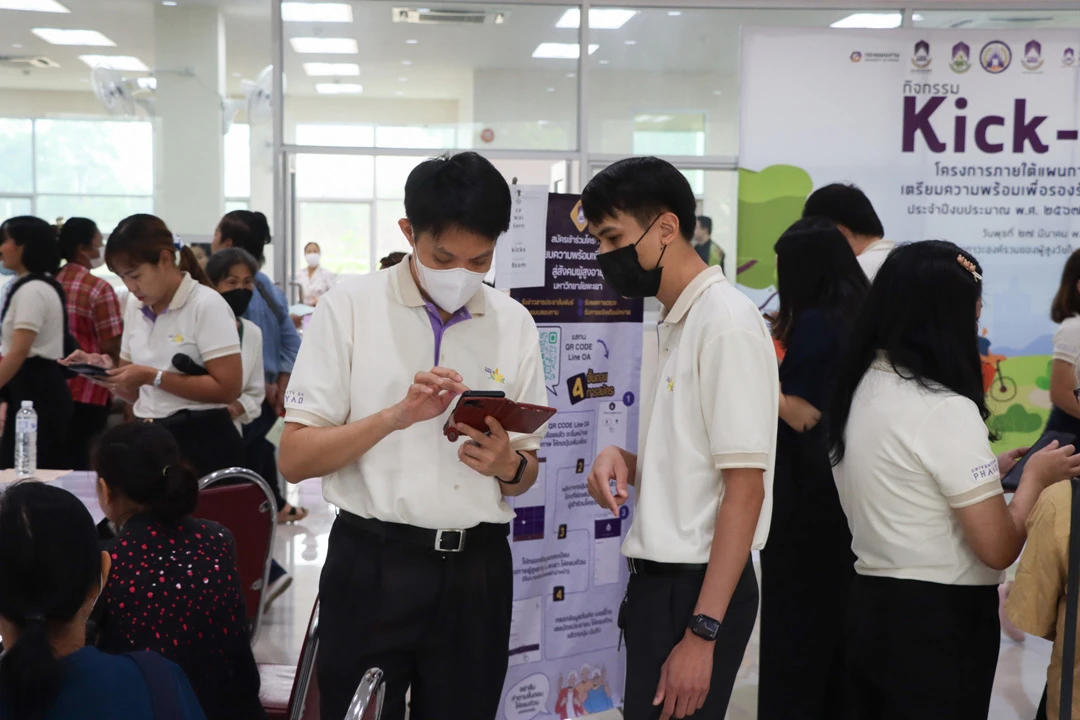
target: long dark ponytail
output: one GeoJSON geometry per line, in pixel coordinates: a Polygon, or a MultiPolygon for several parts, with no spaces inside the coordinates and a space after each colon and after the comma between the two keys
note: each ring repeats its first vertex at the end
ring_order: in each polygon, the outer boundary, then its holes
{"type": "Polygon", "coordinates": [[[68,624],[74,620],[92,592],[100,589],[102,567],[94,521],[82,502],[69,492],[37,482],[29,481],[12,485],[0,498],[0,615],[19,629],[18,636],[0,658],[0,694],[11,709],[12,717],[28,720],[42,720],[60,691],[60,665],[49,639],[49,627],[68,624]]]}

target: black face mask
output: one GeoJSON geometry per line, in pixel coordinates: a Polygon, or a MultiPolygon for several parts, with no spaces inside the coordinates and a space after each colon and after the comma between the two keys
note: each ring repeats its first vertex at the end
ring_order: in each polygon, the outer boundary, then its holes
{"type": "Polygon", "coordinates": [[[238,288],[222,293],[222,296],[233,311],[236,317],[239,318],[245,313],[253,297],[253,290],[249,289],[238,288]]]}
{"type": "Polygon", "coordinates": [[[664,246],[655,268],[647,271],[640,265],[636,248],[649,232],[659,217],[656,218],[635,244],[597,255],[597,261],[607,283],[620,295],[626,298],[636,298],[655,297],[660,290],[662,270],[660,263],[666,250],[664,246]]]}

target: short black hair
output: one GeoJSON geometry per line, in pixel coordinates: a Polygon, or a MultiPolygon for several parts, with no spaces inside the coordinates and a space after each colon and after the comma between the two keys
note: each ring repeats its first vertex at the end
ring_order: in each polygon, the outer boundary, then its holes
{"type": "Polygon", "coordinates": [[[688,241],[692,239],[696,223],[696,199],[687,178],[670,163],[655,157],[633,157],[616,162],[598,173],[588,184],[582,193],[582,207],[588,222],[597,224],[621,211],[631,216],[643,227],[647,227],[666,211],[676,215],[680,223],[680,234],[688,241]]]}
{"type": "Polygon", "coordinates": [[[405,211],[415,236],[421,233],[430,233],[437,236],[452,228],[462,229],[490,238],[493,242],[509,229],[511,213],[511,193],[507,182],[491,162],[474,152],[465,152],[454,155],[446,155],[420,163],[410,174],[405,185],[405,211]]]}
{"type": "Polygon", "coordinates": [[[707,232],[711,235],[713,228],[713,222],[711,217],[706,216],[702,215],[697,217],[697,221],[700,226],[707,232]]]}
{"type": "Polygon", "coordinates": [[[66,220],[61,227],[59,233],[60,250],[64,259],[69,261],[74,259],[79,249],[90,247],[99,231],[98,227],[94,221],[88,218],[74,217],[66,220]]]}
{"type": "Polygon", "coordinates": [[[245,249],[238,247],[230,247],[212,255],[206,265],[205,271],[211,283],[215,286],[222,281],[231,269],[237,265],[243,265],[247,267],[254,277],[259,272],[258,261],[245,249]]]}
{"type": "Polygon", "coordinates": [[[869,198],[856,185],[831,184],[821,188],[810,195],[804,206],[803,217],[823,217],[838,225],[843,225],[855,234],[873,237],[884,237],[884,228],[869,198]]]}
{"type": "Polygon", "coordinates": [[[11,238],[16,245],[23,248],[22,264],[31,274],[54,274],[59,270],[61,259],[60,247],[55,226],[38,217],[30,216],[18,216],[6,220],[0,227],[0,242],[5,236],[11,238]]]}
{"type": "Polygon", "coordinates": [[[144,506],[149,513],[166,522],[176,521],[195,512],[198,499],[198,478],[182,458],[180,450],[172,434],[160,425],[136,422],[114,426],[103,435],[94,453],[93,469],[111,490],[120,493],[129,500],[144,506]]]}

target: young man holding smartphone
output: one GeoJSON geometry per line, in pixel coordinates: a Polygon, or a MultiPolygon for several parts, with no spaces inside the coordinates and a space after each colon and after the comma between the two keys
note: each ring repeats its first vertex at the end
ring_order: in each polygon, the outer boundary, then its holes
{"type": "Polygon", "coordinates": [[[507,669],[513,586],[508,524],[515,515],[504,498],[524,494],[536,481],[542,429],[531,435],[511,435],[491,417],[481,429],[457,425],[464,441],[451,444],[442,430],[457,397],[467,390],[504,392],[511,401],[547,405],[537,330],[528,311],[508,296],[483,285],[498,238],[510,226],[511,196],[507,183],[491,163],[472,152],[423,162],[411,173],[405,188],[406,218],[399,223],[414,252],[396,267],[338,285],[323,297],[307,331],[286,396],[286,428],[281,443],[280,470],[290,482],[322,476],[324,497],[342,510],[332,530],[321,580],[319,679],[323,719],[342,719],[366,669],[380,667],[388,684],[383,718],[401,720],[406,712],[405,693],[412,686],[411,719],[453,718],[448,708],[468,708],[469,718],[495,718],[507,669]]]}
{"type": "Polygon", "coordinates": [[[696,203],[690,184],[674,166],[655,158],[631,158],[608,167],[589,182],[581,198],[590,233],[600,241],[598,260],[608,285],[625,297],[657,297],[665,307],[658,328],[659,356],[656,379],[642,381],[641,439],[637,456],[617,447],[608,447],[598,455],[588,480],[590,495],[617,516],[632,484],[636,490],[634,517],[623,548],[632,572],[622,614],[628,658],[624,714],[627,720],[683,718],[722,720],[756,619],[759,592],[749,551],[765,543],[770,517],[779,389],[776,359],[768,329],[754,304],[724,279],[721,267],[709,268],[693,247],[696,203]]]}

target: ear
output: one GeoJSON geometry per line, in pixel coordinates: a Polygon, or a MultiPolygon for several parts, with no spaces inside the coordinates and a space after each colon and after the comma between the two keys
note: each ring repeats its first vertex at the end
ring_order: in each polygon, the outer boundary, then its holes
{"type": "Polygon", "coordinates": [[[165,267],[176,264],[175,256],[176,250],[162,250],[160,254],[158,263],[159,267],[165,267]]]}
{"type": "Polygon", "coordinates": [[[412,226],[410,222],[406,217],[399,220],[398,225],[401,231],[406,238],[412,248],[416,248],[416,244],[412,226]]]}
{"type": "Polygon", "coordinates": [[[667,212],[660,216],[656,223],[660,230],[661,235],[660,240],[662,245],[666,246],[670,244],[680,237],[680,223],[678,218],[673,212],[667,212]]]}

